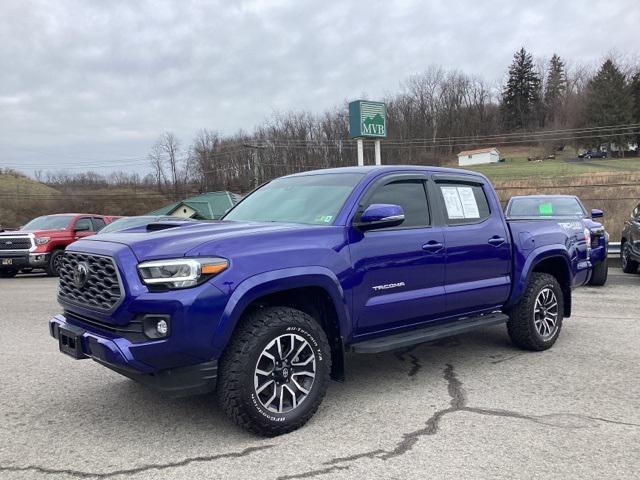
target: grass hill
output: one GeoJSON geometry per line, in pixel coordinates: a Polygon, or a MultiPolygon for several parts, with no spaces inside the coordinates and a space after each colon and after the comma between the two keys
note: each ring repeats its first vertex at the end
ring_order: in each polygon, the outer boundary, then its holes
{"type": "Polygon", "coordinates": [[[57,190],[21,174],[16,172],[0,173],[0,195],[4,197],[8,195],[14,195],[18,196],[26,194],[58,194],[57,190]]]}
{"type": "MultiPolygon", "coordinates": [[[[499,148],[502,157],[506,161],[502,163],[471,166],[466,168],[483,173],[493,180],[514,180],[525,179],[534,180],[540,178],[552,178],[610,172],[636,173],[640,174],[640,157],[596,159],[577,159],[575,150],[567,148],[561,152],[557,152],[555,159],[551,159],[535,161],[528,161],[528,157],[543,157],[542,148],[522,146],[506,146],[499,148]]],[[[457,159],[451,159],[451,165],[457,165],[457,159]]]]}
{"type": "MultiPolygon", "coordinates": [[[[471,166],[466,168],[483,173],[491,179],[503,203],[515,195],[540,194],[560,194],[577,195],[584,203],[587,208],[602,208],[605,212],[604,223],[611,236],[611,241],[619,241],[622,228],[634,207],[640,202],[640,157],[596,159],[577,159],[575,150],[569,149],[557,153],[555,159],[528,161],[528,157],[543,157],[542,149],[529,146],[499,147],[504,163],[471,166]]],[[[450,163],[457,166],[457,158],[450,163]]]]}

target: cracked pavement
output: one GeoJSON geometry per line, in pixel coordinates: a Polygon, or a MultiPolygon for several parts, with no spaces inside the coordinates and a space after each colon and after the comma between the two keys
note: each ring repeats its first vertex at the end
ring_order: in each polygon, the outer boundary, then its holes
{"type": "Polygon", "coordinates": [[[46,319],[59,310],[55,300],[56,280],[35,275],[0,281],[2,301],[0,352],[0,479],[117,479],[248,478],[254,476],[265,479],[430,478],[633,478],[640,466],[640,313],[638,309],[639,276],[628,276],[612,268],[607,287],[575,290],[574,316],[566,321],[558,343],[546,353],[521,352],[510,345],[504,327],[494,327],[393,353],[348,357],[346,384],[332,383],[318,414],[303,429],[280,438],[257,438],[234,427],[219,410],[212,396],[168,400],[90,361],[76,362],[58,352],[56,342],[48,336],[46,319]]]}

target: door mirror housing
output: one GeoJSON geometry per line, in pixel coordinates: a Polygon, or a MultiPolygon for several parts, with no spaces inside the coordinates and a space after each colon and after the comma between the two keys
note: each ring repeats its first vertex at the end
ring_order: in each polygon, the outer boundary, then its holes
{"type": "Polygon", "coordinates": [[[361,230],[369,230],[379,228],[384,228],[397,226],[403,223],[405,219],[404,211],[401,206],[392,204],[372,204],[367,207],[360,217],[355,226],[361,230]]]}
{"type": "Polygon", "coordinates": [[[592,209],[591,212],[591,217],[594,218],[601,218],[604,216],[604,212],[602,210],[598,209],[592,209]]]}

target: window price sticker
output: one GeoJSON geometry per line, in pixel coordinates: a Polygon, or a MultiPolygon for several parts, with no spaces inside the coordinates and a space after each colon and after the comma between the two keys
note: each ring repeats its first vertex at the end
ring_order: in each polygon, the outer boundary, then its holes
{"type": "Polygon", "coordinates": [[[480,219],[479,209],[472,187],[460,186],[440,186],[443,196],[449,220],[450,219],[480,219]]]}

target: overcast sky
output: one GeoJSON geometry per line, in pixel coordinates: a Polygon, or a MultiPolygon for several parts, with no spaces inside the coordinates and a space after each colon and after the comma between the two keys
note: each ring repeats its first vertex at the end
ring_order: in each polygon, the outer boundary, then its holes
{"type": "Polygon", "coordinates": [[[0,0],[0,164],[25,170],[105,165],[99,171],[107,172],[124,166],[142,170],[147,150],[162,130],[174,131],[186,145],[201,127],[231,134],[240,128],[249,131],[272,112],[302,109],[319,112],[365,93],[373,99],[398,91],[401,81],[433,64],[474,74],[498,84],[516,49],[523,45],[536,56],[549,58],[554,51],[573,63],[595,64],[611,51],[637,60],[640,45],[638,0],[582,1],[578,0],[521,2],[510,0],[434,1],[270,0],[237,1],[131,1],[0,0]]]}

